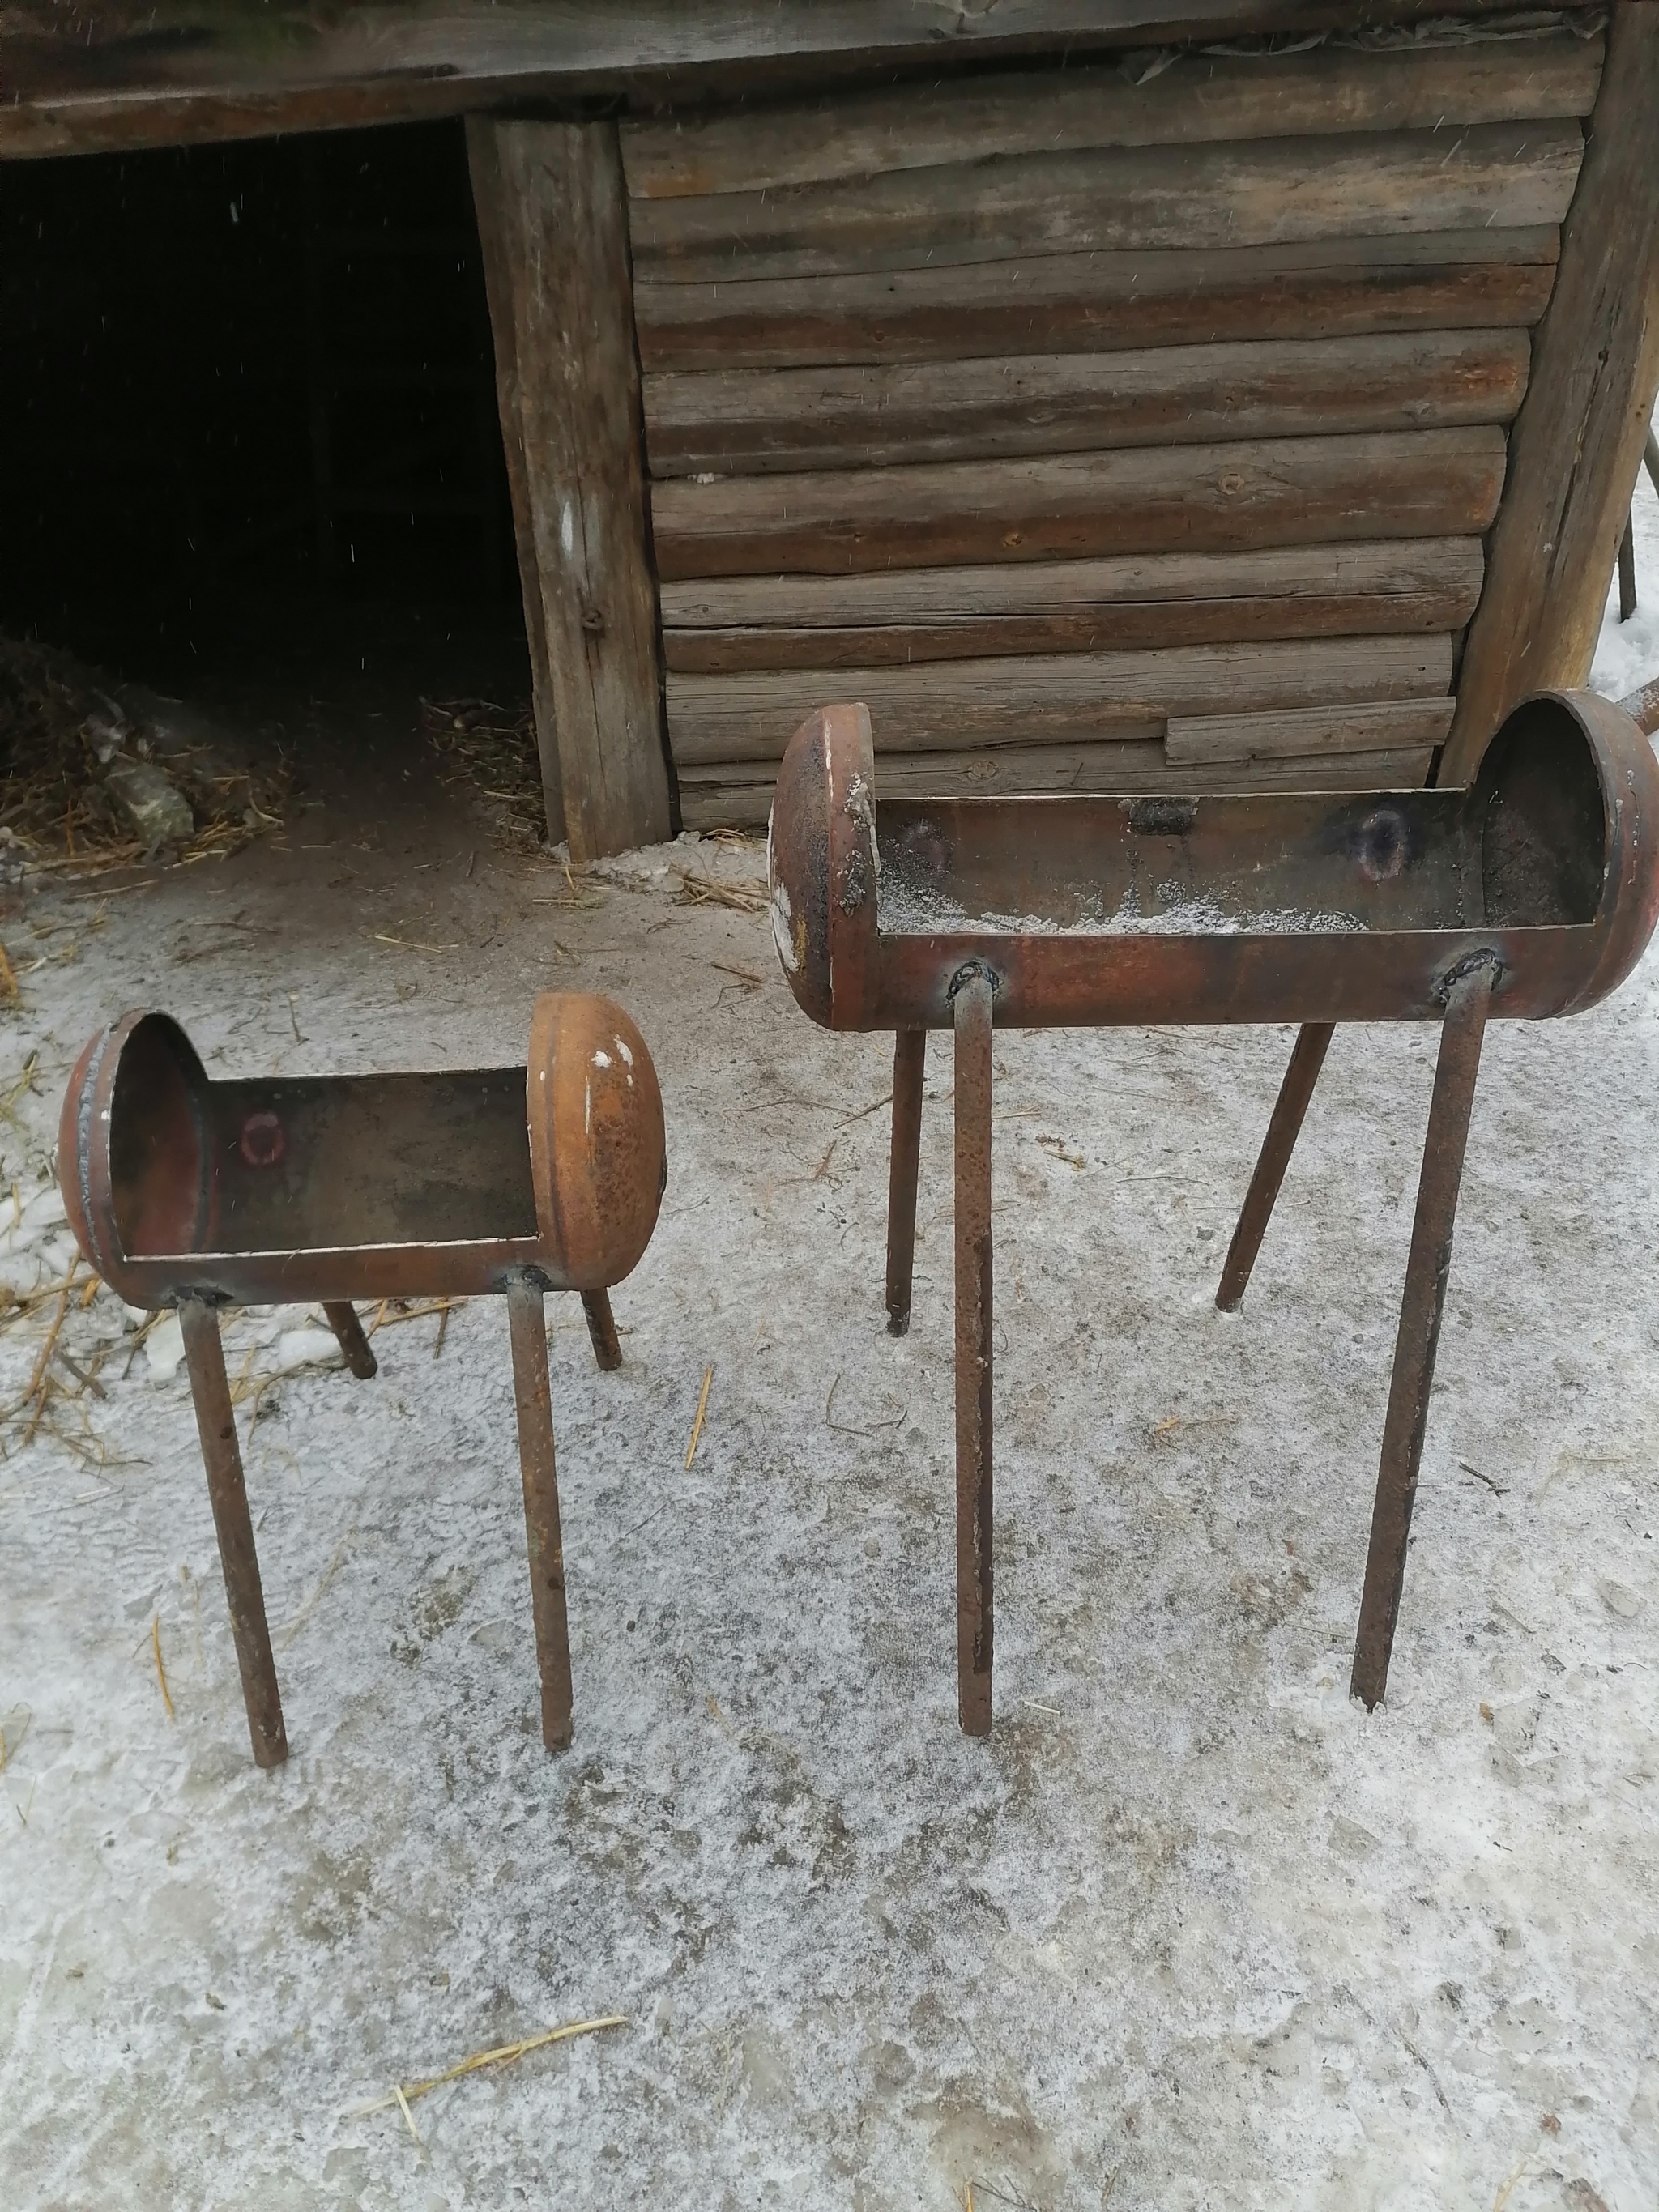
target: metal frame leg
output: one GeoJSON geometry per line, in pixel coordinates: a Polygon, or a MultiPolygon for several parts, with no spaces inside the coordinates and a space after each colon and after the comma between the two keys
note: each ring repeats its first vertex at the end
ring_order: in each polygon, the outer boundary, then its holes
{"type": "Polygon", "coordinates": [[[324,1314],[337,1339],[349,1370],[359,1379],[371,1379],[378,1373],[378,1363],[353,1305],[345,1300],[324,1302],[324,1314]]]}
{"type": "Polygon", "coordinates": [[[1281,1085],[1229,1250],[1217,1291],[1216,1305],[1223,1311],[1236,1311],[1242,1301],[1332,1037],[1334,1024],[1310,1024],[1302,1026],[1281,1085]]]}
{"type": "Polygon", "coordinates": [[[216,1310],[201,1299],[185,1298],[178,1308],[255,1762],[266,1769],[285,1762],[289,1750],[264,1606],[255,1542],[216,1310]]]}
{"type": "Polygon", "coordinates": [[[615,1371],[622,1363],[621,1348],[607,1292],[603,1289],[580,1294],[597,1365],[602,1372],[615,1371]]]}
{"type": "Polygon", "coordinates": [[[1350,1691],[1373,1709],[1385,1695],[1451,1257],[1455,1213],[1486,1021],[1497,969],[1495,962],[1470,970],[1453,983],[1446,1005],[1395,1348],[1350,1691]]]}
{"type": "Polygon", "coordinates": [[[540,1684],[544,1745],[551,1752],[568,1747],[573,1734],[573,1695],[543,1291],[537,1281],[520,1279],[511,1283],[507,1294],[534,1626],[540,1684]]]}
{"type": "Polygon", "coordinates": [[[965,1733],[985,1736],[991,1730],[994,1638],[993,1583],[993,1266],[991,1205],[991,1133],[993,994],[989,976],[975,967],[953,986],[955,1071],[955,1234],[957,1641],[959,1723],[965,1733]]]}
{"type": "Polygon", "coordinates": [[[911,1309],[915,1219],[927,1031],[900,1030],[895,1036],[885,1300],[890,1333],[896,1336],[908,1333],[911,1309]]]}
{"type": "Polygon", "coordinates": [[[1635,557],[1633,538],[1633,515],[1627,515],[1618,551],[1618,570],[1620,609],[1619,618],[1621,623],[1628,620],[1638,609],[1635,557]]]}

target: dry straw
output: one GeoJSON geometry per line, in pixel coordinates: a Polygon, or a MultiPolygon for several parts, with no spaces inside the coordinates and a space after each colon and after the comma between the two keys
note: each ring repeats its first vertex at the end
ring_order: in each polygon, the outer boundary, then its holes
{"type": "Polygon", "coordinates": [[[393,2087],[392,2094],[351,2109],[346,2117],[359,2118],[397,2106],[401,2109],[412,2136],[419,2142],[409,2107],[415,2100],[465,2076],[484,2069],[515,2063],[529,2053],[557,2042],[629,2024],[627,2015],[610,2015],[563,2025],[539,2034],[470,2055],[434,2077],[393,2087]]]}

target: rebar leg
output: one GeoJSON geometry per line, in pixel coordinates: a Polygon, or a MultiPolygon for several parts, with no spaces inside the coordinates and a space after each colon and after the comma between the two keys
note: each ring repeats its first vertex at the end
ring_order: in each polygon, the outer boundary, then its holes
{"type": "Polygon", "coordinates": [[[908,1333],[911,1310],[915,1219],[927,1031],[900,1030],[895,1038],[885,1303],[890,1333],[896,1336],[908,1333]]]}
{"type": "Polygon", "coordinates": [[[378,1373],[378,1363],[353,1305],[346,1300],[324,1303],[324,1313],[336,1337],[349,1370],[359,1379],[371,1379],[378,1373]]]}
{"type": "Polygon", "coordinates": [[[200,1299],[186,1298],[178,1309],[222,1568],[254,1758],[261,1767],[274,1767],[287,1760],[288,1747],[253,1534],[216,1313],[200,1299]]]}
{"type": "Polygon", "coordinates": [[[992,988],[988,975],[975,967],[954,986],[957,1516],[957,1567],[959,1723],[966,1734],[988,1735],[992,1726],[993,1614],[993,1485],[992,1427],[993,1352],[991,1180],[992,988]]]}
{"type": "Polygon", "coordinates": [[[1216,1304],[1221,1311],[1237,1311],[1244,1294],[1334,1031],[1334,1024],[1311,1024],[1302,1026],[1286,1070],[1228,1254],[1217,1291],[1216,1304]]]}
{"type": "Polygon", "coordinates": [[[601,1371],[613,1371],[621,1365],[622,1355],[614,1319],[606,1291],[602,1290],[582,1293],[582,1302],[597,1364],[601,1371]]]}
{"type": "Polygon", "coordinates": [[[535,1634],[540,1682],[544,1745],[551,1752],[568,1747],[573,1734],[573,1696],[543,1292],[537,1283],[520,1279],[509,1285],[507,1303],[535,1634]]]}
{"type": "Polygon", "coordinates": [[[1456,1206],[1486,1014],[1496,973],[1495,965],[1475,969],[1455,981],[1447,1001],[1400,1318],[1350,1692],[1373,1709],[1385,1695],[1450,1262],[1456,1206]]]}
{"type": "Polygon", "coordinates": [[[1626,622],[1638,609],[1633,529],[1633,517],[1628,515],[1618,551],[1618,569],[1620,623],[1626,622]]]}

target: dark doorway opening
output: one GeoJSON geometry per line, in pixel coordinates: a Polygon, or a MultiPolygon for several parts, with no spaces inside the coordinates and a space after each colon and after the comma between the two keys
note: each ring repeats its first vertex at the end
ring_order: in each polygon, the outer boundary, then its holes
{"type": "Polygon", "coordinates": [[[494,690],[527,698],[529,682],[481,263],[459,123],[0,167],[0,390],[9,459],[0,483],[0,630],[45,641],[131,678],[176,689],[256,672],[317,682],[351,673],[419,676],[414,689],[494,690]]]}

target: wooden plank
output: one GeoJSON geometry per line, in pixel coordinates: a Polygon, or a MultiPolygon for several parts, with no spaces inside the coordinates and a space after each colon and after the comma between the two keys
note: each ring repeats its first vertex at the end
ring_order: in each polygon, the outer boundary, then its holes
{"type": "Polygon", "coordinates": [[[664,580],[782,572],[830,574],[967,562],[1050,560],[1127,552],[1212,551],[1393,536],[1446,536],[1485,532],[1496,511],[1505,461],[1502,430],[1480,428],[1254,442],[731,479],[706,484],[684,478],[654,486],[651,503],[659,571],[664,580]]]}
{"type": "Polygon", "coordinates": [[[1609,21],[1608,60],[1578,190],[1565,227],[1560,276],[1553,302],[1538,333],[1530,390],[1511,433],[1507,491],[1490,544],[1487,582],[1466,645],[1457,716],[1438,774],[1446,783],[1472,781],[1486,742],[1514,703],[1536,690],[1582,684],[1587,678],[1659,379],[1659,162],[1653,153],[1659,107],[1659,7],[1650,0],[1619,0],[1609,21]]]}
{"type": "MultiPolygon", "coordinates": [[[[1323,591],[1362,599],[1382,595],[1408,605],[1427,597],[1473,609],[1483,573],[1480,543],[1474,538],[1425,538],[1279,547],[1215,554],[1175,553],[1065,562],[906,569],[866,575],[727,577],[665,583],[660,594],[664,623],[678,628],[718,629],[736,625],[834,629],[935,622],[960,617],[1124,609],[1127,603],[1291,599],[1323,591]]],[[[1404,620],[1389,627],[1402,631],[1425,626],[1404,620]]],[[[1456,628],[1455,617],[1430,627],[1456,628]]]]}
{"type": "Polygon", "coordinates": [[[1174,250],[1194,252],[1299,241],[1559,223],[1571,197],[1583,145],[1579,124],[1569,119],[1452,130],[1098,150],[899,172],[866,180],[633,204],[631,233],[638,275],[653,283],[793,277],[1019,258],[1030,254],[1174,250]]]}
{"type": "Polygon", "coordinates": [[[1179,443],[1508,422],[1523,395],[1530,352],[1526,331],[1511,330],[1186,346],[1109,353],[1001,356],[949,362],[647,375],[643,389],[648,464],[658,479],[702,472],[764,473],[1179,443]]]}
{"type": "Polygon", "coordinates": [[[1162,737],[1168,716],[1444,696],[1453,673],[1450,638],[1438,635],[1235,645],[836,671],[669,677],[668,722],[677,769],[718,761],[779,759],[794,730],[813,708],[829,699],[861,698],[870,708],[878,749],[959,750],[977,744],[1101,742],[1162,737]]]}
{"type": "Polygon", "coordinates": [[[505,310],[498,346],[503,413],[514,415],[523,463],[514,486],[520,550],[534,554],[525,594],[540,599],[540,696],[550,704],[566,830],[574,857],[586,859],[666,837],[671,823],[663,743],[654,580],[651,573],[620,160],[614,124],[485,123],[473,127],[475,195],[495,276],[490,286],[492,319],[505,310]]]}
{"type": "MultiPolygon", "coordinates": [[[[878,754],[876,780],[878,799],[968,797],[1005,793],[1186,792],[1212,793],[1244,790],[1385,790],[1421,787],[1433,757],[1428,749],[1408,749],[1198,768],[1170,767],[1156,741],[1096,746],[992,749],[958,754],[878,754]]],[[[688,772],[682,780],[682,808],[688,830],[763,826],[769,815],[775,779],[755,777],[744,763],[724,763],[688,772]]]]}
{"type": "Polygon", "coordinates": [[[1437,746],[1445,741],[1455,702],[1449,697],[1437,700],[1352,703],[1261,713],[1169,718],[1165,739],[1166,756],[1172,765],[1196,765],[1437,746]]]}
{"type": "Polygon", "coordinates": [[[1585,116],[1593,106],[1602,61],[1602,40],[1553,30],[1516,40],[1359,52],[1330,46],[1296,53],[1187,54],[1139,84],[1115,64],[945,80],[711,115],[691,113],[623,125],[623,151],[630,195],[666,198],[781,188],[1000,156],[1101,148],[1456,126],[1513,120],[1585,116]]]}
{"type": "Polygon", "coordinates": [[[480,122],[467,125],[467,145],[495,355],[498,410],[508,483],[532,686],[532,702],[549,843],[562,842],[567,836],[555,704],[536,553],[530,466],[524,438],[524,414],[513,303],[513,281],[501,213],[506,204],[495,132],[480,122]]]}
{"type": "MultiPolygon", "coordinates": [[[[101,0],[70,14],[55,0],[11,0],[5,11],[6,88],[0,112],[0,153],[86,150],[143,143],[155,109],[170,106],[173,143],[211,136],[239,103],[257,103],[258,128],[273,132],[349,119],[382,120],[553,96],[578,100],[628,94],[732,98],[750,85],[821,85],[826,73],[984,59],[1226,37],[1285,27],[1285,0],[1030,0],[993,9],[940,8],[938,0],[635,0],[625,9],[611,0],[344,0],[324,9],[311,0],[271,0],[256,8],[185,0],[101,0]],[[368,106],[360,119],[318,112],[321,97],[351,92],[368,106]]],[[[1349,8],[1298,9],[1298,28],[1349,19],[1349,8]]],[[[1513,0],[1461,0],[1464,16],[1510,7],[1513,0]]]]}
{"type": "Polygon", "coordinates": [[[1299,339],[1431,329],[1532,327],[1550,299],[1559,237],[1553,226],[1373,240],[1316,240],[1220,252],[1038,256],[1022,262],[800,279],[741,280],[707,284],[635,283],[635,312],[641,358],[647,371],[779,368],[819,363],[892,363],[1036,352],[1109,351],[1236,339],[1299,339]]]}

